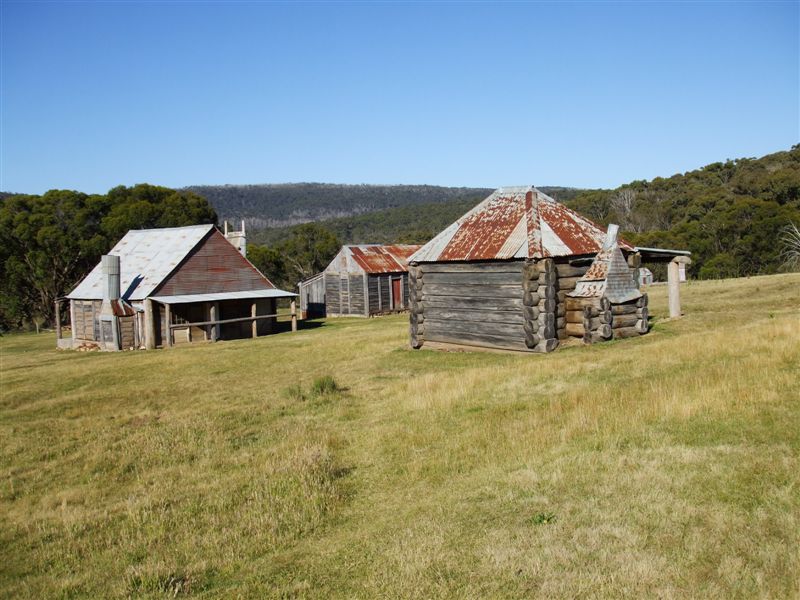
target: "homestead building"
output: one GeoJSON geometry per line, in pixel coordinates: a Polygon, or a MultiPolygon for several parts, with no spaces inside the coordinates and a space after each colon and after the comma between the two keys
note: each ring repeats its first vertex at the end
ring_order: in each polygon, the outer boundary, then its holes
{"type": "Polygon", "coordinates": [[[408,257],[419,249],[420,245],[389,245],[367,244],[367,245],[344,245],[324,271],[298,284],[302,318],[349,316],[366,317],[401,311],[408,309],[408,257]]]}
{"type": "MultiPolygon", "coordinates": [[[[178,344],[254,337],[275,331],[277,298],[294,298],[295,294],[278,289],[245,258],[243,239],[235,247],[213,224],[195,226],[129,231],[85,278],[66,297],[70,304],[72,334],[70,339],[58,339],[59,347],[95,346],[107,350],[166,347],[178,344]]],[[[243,238],[244,231],[233,233],[243,238]]]]}
{"type": "Polygon", "coordinates": [[[409,257],[410,338],[412,347],[475,346],[519,351],[550,352],[571,335],[590,342],[648,332],[647,296],[639,292],[635,276],[644,255],[650,260],[688,261],[687,252],[636,248],[617,237],[617,226],[610,226],[608,234],[589,220],[531,186],[500,188],[409,257]]]}

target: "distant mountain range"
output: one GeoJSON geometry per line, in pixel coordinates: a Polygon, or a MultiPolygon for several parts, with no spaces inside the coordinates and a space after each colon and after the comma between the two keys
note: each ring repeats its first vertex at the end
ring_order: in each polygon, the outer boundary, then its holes
{"type": "MultiPolygon", "coordinates": [[[[249,230],[279,228],[307,222],[345,218],[385,210],[424,205],[458,203],[460,207],[466,201],[483,199],[494,190],[487,188],[447,187],[424,185],[347,185],[316,183],[296,183],[291,184],[233,185],[198,185],[185,188],[203,196],[212,204],[220,219],[236,222],[244,220],[249,230]]],[[[567,188],[552,187],[540,189],[565,200],[574,196],[580,191],[567,188]]]]}

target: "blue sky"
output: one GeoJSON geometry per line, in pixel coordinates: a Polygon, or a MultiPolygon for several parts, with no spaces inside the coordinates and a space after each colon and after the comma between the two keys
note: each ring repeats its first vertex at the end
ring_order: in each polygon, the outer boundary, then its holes
{"type": "Polygon", "coordinates": [[[776,152],[800,141],[800,11],[798,2],[328,3],[232,2],[2,2],[0,189],[37,194],[54,187],[101,193],[116,185],[143,182],[168,185],[315,181],[345,183],[418,183],[491,187],[522,184],[603,187],[686,171],[714,161],[776,152]]]}

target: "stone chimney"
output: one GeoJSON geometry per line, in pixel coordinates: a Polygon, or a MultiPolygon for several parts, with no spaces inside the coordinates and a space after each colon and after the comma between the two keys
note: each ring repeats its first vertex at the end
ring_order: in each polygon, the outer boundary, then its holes
{"type": "Polygon", "coordinates": [[[227,220],[224,223],[224,236],[242,255],[246,257],[246,245],[245,222],[243,219],[241,225],[241,231],[229,231],[227,220]]]}

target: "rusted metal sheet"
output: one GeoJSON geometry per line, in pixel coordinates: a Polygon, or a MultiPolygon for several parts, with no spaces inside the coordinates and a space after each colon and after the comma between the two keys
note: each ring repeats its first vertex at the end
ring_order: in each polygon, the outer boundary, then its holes
{"type": "Polygon", "coordinates": [[[408,257],[419,249],[420,245],[356,245],[344,246],[325,270],[329,272],[365,272],[369,274],[394,273],[406,272],[408,268],[408,257]]]}
{"type": "MultiPolygon", "coordinates": [[[[497,260],[516,258],[538,258],[593,254],[598,252],[602,246],[605,235],[604,230],[589,220],[531,186],[500,188],[411,256],[409,260],[419,262],[497,260]]],[[[629,251],[632,247],[621,240],[619,245],[629,251]]]]}

